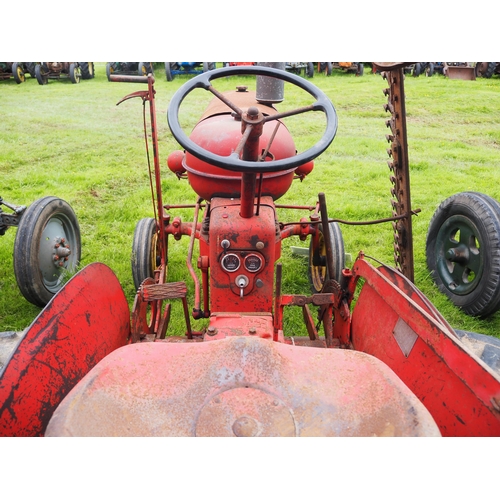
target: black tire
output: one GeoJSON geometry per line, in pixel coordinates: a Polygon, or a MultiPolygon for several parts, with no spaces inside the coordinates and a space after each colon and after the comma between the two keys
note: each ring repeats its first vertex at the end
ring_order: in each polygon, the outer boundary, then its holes
{"type": "Polygon", "coordinates": [[[80,69],[81,71],[81,75],[82,79],[86,80],[94,78],[95,74],[94,73],[94,63],[92,62],[79,62],[80,69]]]}
{"type": "Polygon", "coordinates": [[[35,67],[35,76],[37,80],[40,85],[44,85],[47,84],[48,80],[47,72],[44,71],[44,69],[41,64],[37,64],[35,67]]]}
{"type": "Polygon", "coordinates": [[[435,69],[434,68],[434,64],[431,62],[429,62],[426,67],[425,72],[426,77],[432,77],[434,74],[435,69]]]}
{"type": "Polygon", "coordinates": [[[171,63],[169,62],[165,62],[165,68],[166,78],[168,82],[172,81],[174,76],[171,71],[171,63]]]}
{"type": "Polygon", "coordinates": [[[306,68],[306,76],[310,78],[312,78],[314,75],[314,65],[312,62],[308,62],[306,68]]]}
{"type": "Polygon", "coordinates": [[[136,290],[146,278],[154,278],[154,271],[159,265],[159,255],[157,242],[156,221],[152,218],[144,218],[138,222],[134,231],[131,262],[133,279],[136,290]]]}
{"type": "Polygon", "coordinates": [[[491,78],[493,75],[495,71],[496,66],[496,62],[477,62],[475,67],[475,71],[476,77],[478,77],[491,78]]]}
{"type": "Polygon", "coordinates": [[[18,85],[24,82],[25,82],[25,74],[23,70],[22,64],[15,61],[12,65],[12,72],[14,79],[18,85]]]}
{"type": "Polygon", "coordinates": [[[420,76],[420,75],[422,72],[422,64],[420,63],[416,63],[413,68],[413,76],[416,77],[420,76]]]}
{"type": "Polygon", "coordinates": [[[439,290],[468,315],[485,318],[500,309],[500,203],[484,194],[473,192],[463,192],[452,196],[441,203],[431,219],[426,242],[427,265],[439,290]]]}
{"type": "Polygon", "coordinates": [[[153,70],[152,65],[150,62],[139,62],[138,65],[138,69],[137,69],[139,76],[146,76],[150,73],[153,74],[153,70]]]}
{"type": "MultiPolygon", "coordinates": [[[[311,238],[309,249],[309,256],[308,277],[311,287],[312,293],[320,293],[324,283],[328,276],[326,261],[326,248],[323,236],[321,223],[318,227],[320,232],[317,248],[314,245],[314,237],[311,238]]],[[[340,281],[345,264],[345,258],[344,243],[339,223],[331,222],[329,226],[333,252],[334,272],[333,280],[340,281]]]]}
{"type": "Polygon", "coordinates": [[[208,71],[210,71],[216,69],[216,63],[214,62],[203,62],[203,71],[204,73],[208,71]]]}
{"type": "Polygon", "coordinates": [[[106,64],[106,74],[108,81],[111,81],[111,75],[114,71],[114,67],[112,63],[108,62],[106,64]]]}
{"type": "Polygon", "coordinates": [[[71,63],[69,67],[69,75],[70,81],[74,84],[80,83],[80,79],[81,75],[80,69],[77,63],[71,63]]]}
{"type": "Polygon", "coordinates": [[[61,199],[51,196],[40,199],[30,205],[22,215],[16,235],[14,249],[14,271],[19,288],[24,297],[30,302],[43,308],[63,285],[68,274],[74,273],[77,269],[81,256],[81,245],[80,230],[76,215],[68,203],[61,199]]]}
{"type": "Polygon", "coordinates": [[[363,76],[364,72],[364,67],[363,63],[358,63],[356,74],[356,76],[363,76]]]}

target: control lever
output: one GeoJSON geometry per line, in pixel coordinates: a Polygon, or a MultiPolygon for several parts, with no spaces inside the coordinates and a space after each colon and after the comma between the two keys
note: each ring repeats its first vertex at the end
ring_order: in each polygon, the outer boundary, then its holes
{"type": "Polygon", "coordinates": [[[243,299],[244,293],[244,288],[249,285],[249,280],[247,276],[243,275],[238,275],[235,280],[236,284],[240,289],[240,298],[243,299]]]}

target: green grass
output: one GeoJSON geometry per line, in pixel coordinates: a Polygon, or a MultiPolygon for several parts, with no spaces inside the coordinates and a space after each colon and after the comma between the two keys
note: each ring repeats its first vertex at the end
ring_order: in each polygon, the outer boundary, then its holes
{"type": "MultiPolygon", "coordinates": [[[[0,196],[11,203],[27,205],[46,195],[58,196],[69,202],[77,214],[82,234],[82,266],[98,260],[109,265],[117,275],[131,305],[135,293],[130,266],[130,255],[134,228],[140,218],[153,216],[143,135],[141,99],[132,99],[115,106],[125,95],[143,89],[140,85],[107,82],[104,63],[96,63],[96,78],[75,85],[67,81],[51,81],[44,87],[28,77],[25,83],[18,85],[12,80],[0,82],[0,107],[2,114],[0,133],[0,196]]],[[[453,327],[499,336],[500,312],[485,320],[470,318],[453,306],[434,286],[425,265],[425,241],[429,221],[440,202],[455,193],[468,190],[479,191],[500,200],[500,78],[471,81],[450,80],[436,74],[431,78],[406,78],[405,84],[412,204],[423,211],[413,220],[416,285],[427,295],[453,327]]],[[[315,163],[315,170],[301,183],[297,181],[279,203],[313,205],[319,192],[326,193],[330,217],[358,221],[391,216],[390,189],[385,122],[389,116],[384,110],[386,81],[368,71],[361,77],[335,70],[332,76],[315,75],[312,81],[330,97],[338,113],[339,127],[334,143],[315,163]]],[[[177,76],[173,82],[167,82],[160,63],[157,68],[156,100],[164,201],[169,204],[194,202],[196,197],[185,180],[179,181],[166,167],[167,154],[178,148],[167,126],[166,111],[170,99],[187,77],[177,76]]],[[[11,227],[0,239],[0,331],[22,329],[29,325],[40,311],[24,299],[17,288],[12,259],[16,229],[11,227]]],[[[392,227],[387,223],[374,226],[342,226],[346,251],[355,257],[360,250],[393,266],[392,227]]],[[[283,242],[284,293],[308,293],[306,258],[291,254],[290,246],[307,246],[308,242],[291,239],[283,242]]],[[[316,142],[320,126],[314,113],[290,120],[289,127],[300,151],[316,142]]],[[[190,280],[184,265],[188,240],[184,239],[170,244],[170,280],[190,280]]],[[[209,99],[201,90],[196,98],[185,102],[182,122],[188,131],[194,126],[209,99]]],[[[278,106],[279,110],[306,104],[300,93],[286,84],[284,104],[278,106]]],[[[297,211],[279,210],[281,221],[297,221],[303,214],[297,211]]],[[[221,90],[234,89],[236,81],[222,78],[215,85],[221,90]]],[[[295,316],[287,311],[287,323],[293,330],[298,328],[295,316]]],[[[192,212],[180,211],[183,220],[191,220],[192,212]]],[[[244,85],[253,86],[253,79],[242,78],[244,85]]]]}

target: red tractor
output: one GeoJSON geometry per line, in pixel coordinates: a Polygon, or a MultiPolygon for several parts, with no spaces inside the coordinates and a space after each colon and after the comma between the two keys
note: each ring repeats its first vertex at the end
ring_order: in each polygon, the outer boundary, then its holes
{"type": "MultiPolygon", "coordinates": [[[[85,267],[57,294],[22,338],[15,339],[0,379],[0,435],[97,436],[500,436],[500,375],[473,353],[404,273],[359,254],[351,269],[344,267],[343,245],[337,220],[329,217],[324,193],[319,193],[315,206],[292,206],[305,215],[292,221],[279,220],[279,198],[288,191],[295,176],[303,179],[312,168],[312,162],[331,145],[337,130],[337,112],[328,97],[305,78],[270,67],[229,67],[205,73],[188,80],[169,101],[168,124],[181,149],[168,155],[168,166],[180,178],[187,178],[194,191],[193,203],[171,207],[163,203],[156,125],[154,77],[112,75],[114,80],[147,83],[147,88],[125,96],[149,103],[154,159],[151,181],[154,217],[139,221],[134,235],[132,269],[138,289],[131,315],[122,288],[111,270],[99,262],[85,267]],[[282,241],[292,237],[310,241],[310,262],[317,279],[313,294],[286,294],[282,289],[282,241]],[[324,114],[324,129],[316,145],[299,153],[285,121],[304,112],[324,114]],[[215,97],[188,137],[180,123],[181,105],[190,94],[205,90],[215,97]],[[167,281],[169,246],[184,238],[189,241],[185,265],[192,279],[191,292],[185,282],[167,281]],[[279,112],[283,90],[275,82],[300,86],[310,103],[279,112]],[[223,94],[211,83],[217,79],[238,76],[257,75],[256,91],[243,87],[223,94]],[[291,336],[284,323],[284,310],[295,306],[301,309],[308,336],[291,336]],[[181,332],[171,331],[172,302],[182,305],[184,327],[181,332]],[[192,209],[192,217],[186,222],[175,211],[192,209]],[[202,328],[193,328],[192,320],[201,322],[202,328]],[[193,263],[196,244],[199,256],[193,263]]],[[[376,63],[387,70],[391,82],[403,86],[403,64],[376,63]]],[[[391,220],[401,227],[411,219],[411,207],[405,206],[391,220]]],[[[393,155],[403,166],[402,147],[395,143],[393,155]]],[[[404,117],[404,102],[397,100],[399,120],[404,117]]]]}

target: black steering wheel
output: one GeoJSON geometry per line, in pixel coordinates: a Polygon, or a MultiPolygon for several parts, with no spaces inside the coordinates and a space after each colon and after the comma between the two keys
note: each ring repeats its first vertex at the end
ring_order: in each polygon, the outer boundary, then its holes
{"type": "Polygon", "coordinates": [[[231,171],[256,173],[277,172],[295,168],[312,160],[318,156],[329,147],[335,136],[337,129],[337,115],[333,105],[327,96],[318,88],[302,77],[282,70],[260,66],[243,66],[241,67],[228,67],[210,71],[199,75],[186,82],[175,94],[170,102],[167,114],[168,123],[173,136],[184,149],[197,158],[212,165],[231,171]],[[190,92],[197,88],[201,88],[211,92],[223,101],[241,117],[242,111],[235,105],[223,98],[221,94],[212,87],[211,81],[217,79],[235,75],[258,75],[272,77],[294,84],[308,93],[317,100],[312,105],[281,113],[264,117],[264,122],[275,120],[309,111],[323,111],[326,116],[326,126],[323,136],[315,145],[303,152],[291,157],[273,161],[255,162],[240,159],[239,154],[234,152],[228,156],[222,156],[204,149],[191,140],[183,131],[179,122],[179,109],[182,102],[190,92]]]}

